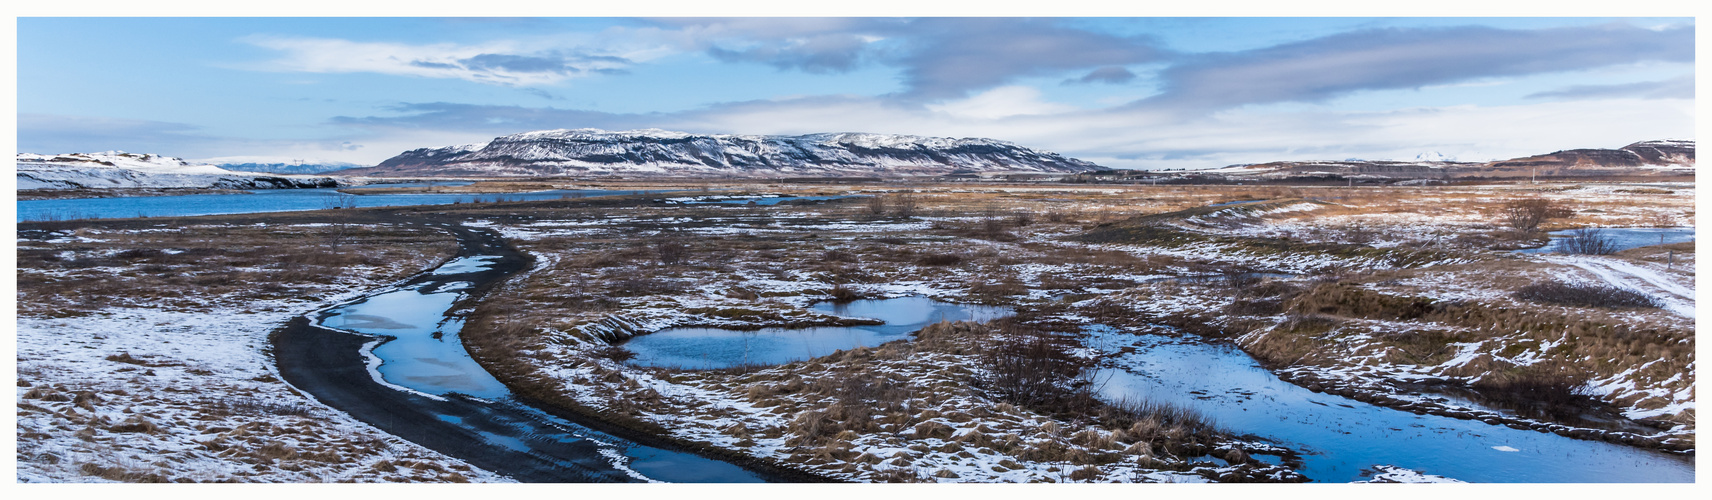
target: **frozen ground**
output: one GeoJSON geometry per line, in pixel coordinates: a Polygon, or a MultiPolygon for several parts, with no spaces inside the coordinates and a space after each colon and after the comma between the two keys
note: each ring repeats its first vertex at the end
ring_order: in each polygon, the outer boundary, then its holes
{"type": "Polygon", "coordinates": [[[250,482],[505,481],[503,478],[384,433],[304,397],[279,380],[265,351],[268,333],[294,315],[303,303],[252,303],[264,312],[219,308],[202,314],[115,307],[83,317],[19,319],[18,456],[19,482],[143,481],[250,482]]]}
{"type": "Polygon", "coordinates": [[[294,275],[243,260],[326,250],[315,233],[332,228],[305,226],[187,226],[167,231],[89,230],[41,235],[39,240],[20,238],[20,315],[17,325],[17,473],[19,482],[492,482],[509,480],[392,436],[309,399],[280,380],[268,352],[270,333],[293,317],[386,285],[391,280],[436,263],[445,247],[424,236],[404,252],[351,242],[345,251],[392,257],[377,264],[329,268],[330,278],[298,262],[294,275]],[[309,237],[307,248],[280,244],[271,234],[309,237]],[[263,249],[235,248],[225,252],[204,247],[212,242],[236,246],[263,241],[263,249]],[[258,288],[295,291],[271,294],[258,288]],[[115,257],[127,250],[138,258],[115,257]]]}

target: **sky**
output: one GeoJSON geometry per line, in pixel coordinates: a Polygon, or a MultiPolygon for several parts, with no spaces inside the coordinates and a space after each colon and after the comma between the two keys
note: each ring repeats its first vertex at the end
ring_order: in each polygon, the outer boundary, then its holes
{"type": "Polygon", "coordinates": [[[856,132],[998,139],[1119,168],[1205,168],[1279,160],[1448,158],[1467,161],[1502,159],[1574,148],[1614,148],[1642,140],[1694,138],[1694,28],[1692,18],[437,18],[22,18],[17,19],[18,152],[56,153],[120,150],[215,162],[343,162],[373,164],[409,149],[479,143],[500,135],[560,128],[659,129],[718,134],[788,134],[856,132]]]}

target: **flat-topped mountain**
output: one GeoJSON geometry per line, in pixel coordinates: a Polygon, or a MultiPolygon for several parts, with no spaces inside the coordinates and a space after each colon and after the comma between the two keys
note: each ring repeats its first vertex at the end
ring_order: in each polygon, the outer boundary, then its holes
{"type": "Polygon", "coordinates": [[[1092,163],[996,140],[973,138],[962,139],[855,133],[834,133],[787,136],[693,134],[652,129],[615,132],[593,129],[532,131],[500,137],[484,144],[410,150],[372,167],[340,171],[340,175],[394,176],[500,176],[589,175],[723,177],[815,176],[911,176],[998,172],[1037,173],[1071,173],[1106,169],[1092,163]]]}

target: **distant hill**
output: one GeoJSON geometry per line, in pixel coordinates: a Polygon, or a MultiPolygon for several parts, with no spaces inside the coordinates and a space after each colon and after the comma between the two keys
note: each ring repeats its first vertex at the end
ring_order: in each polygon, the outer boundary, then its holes
{"type": "Polygon", "coordinates": [[[215,165],[227,170],[246,172],[272,173],[283,174],[317,174],[368,166],[360,164],[337,162],[309,163],[261,163],[247,162],[245,163],[216,163],[215,165]]]}
{"type": "Polygon", "coordinates": [[[406,151],[373,167],[340,171],[341,175],[394,176],[494,176],[601,175],[683,177],[754,177],[777,176],[820,177],[885,177],[997,172],[1026,173],[1073,173],[1106,169],[1092,163],[991,139],[961,139],[854,133],[816,134],[798,136],[702,135],[652,129],[615,132],[593,129],[536,131],[499,137],[487,143],[406,151]]]}
{"type": "Polygon", "coordinates": [[[290,175],[265,175],[227,170],[213,165],[189,163],[179,158],[148,154],[135,154],[118,151],[99,153],[79,153],[52,155],[19,153],[16,160],[18,189],[187,188],[258,189],[336,187],[339,183],[331,177],[314,177],[290,175]]]}
{"type": "MultiPolygon", "coordinates": [[[[1369,160],[1285,161],[1236,165],[1216,169],[1177,171],[1132,171],[1085,174],[1077,178],[1091,181],[1105,178],[1193,179],[1211,181],[1351,180],[1361,182],[1385,182],[1472,179],[1576,178],[1677,176],[1693,174],[1695,163],[1695,142],[1681,140],[1640,141],[1617,149],[1576,149],[1512,159],[1487,162],[1467,162],[1435,160],[1397,161],[1369,160]]],[[[1434,154],[1417,157],[1443,157],[1434,154]]]]}

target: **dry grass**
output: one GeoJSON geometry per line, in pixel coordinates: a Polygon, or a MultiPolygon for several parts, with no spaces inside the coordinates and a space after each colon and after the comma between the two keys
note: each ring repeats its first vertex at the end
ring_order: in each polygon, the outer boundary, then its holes
{"type": "Polygon", "coordinates": [[[22,232],[18,257],[19,312],[26,315],[47,316],[79,315],[110,306],[136,306],[175,309],[244,303],[255,300],[290,298],[312,298],[319,288],[336,284],[354,268],[380,268],[398,277],[410,275],[453,252],[451,238],[441,231],[405,226],[332,226],[261,227],[244,225],[196,225],[165,231],[79,229],[64,233],[22,232]],[[201,299],[215,297],[212,303],[201,299]]]}

